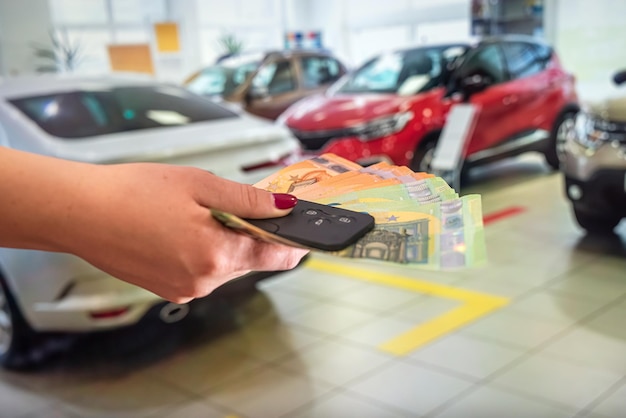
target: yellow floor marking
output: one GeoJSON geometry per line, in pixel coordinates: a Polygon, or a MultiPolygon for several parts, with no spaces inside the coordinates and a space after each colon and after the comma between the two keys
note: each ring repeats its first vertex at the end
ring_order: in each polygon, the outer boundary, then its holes
{"type": "Polygon", "coordinates": [[[457,288],[451,286],[432,283],[417,279],[384,273],[317,259],[310,258],[305,262],[306,267],[320,271],[347,276],[353,278],[370,282],[399,288],[429,295],[458,300],[465,303],[442,315],[424,323],[380,345],[380,349],[398,356],[405,355],[425,344],[508,304],[508,298],[457,288]]]}

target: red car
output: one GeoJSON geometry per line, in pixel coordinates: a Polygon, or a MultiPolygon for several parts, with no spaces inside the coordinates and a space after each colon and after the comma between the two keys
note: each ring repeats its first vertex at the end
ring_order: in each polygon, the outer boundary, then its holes
{"type": "Polygon", "coordinates": [[[416,171],[429,171],[435,148],[451,107],[458,103],[470,102],[479,108],[472,135],[467,146],[463,168],[528,151],[538,151],[544,154],[549,165],[558,169],[566,138],[573,132],[575,116],[579,109],[574,77],[563,69],[553,49],[533,38],[509,35],[486,39],[474,44],[452,44],[400,50],[382,54],[367,62],[357,70],[341,79],[324,94],[303,99],[287,109],[278,120],[287,125],[307,150],[316,153],[333,153],[364,165],[383,160],[410,167],[416,171]]]}

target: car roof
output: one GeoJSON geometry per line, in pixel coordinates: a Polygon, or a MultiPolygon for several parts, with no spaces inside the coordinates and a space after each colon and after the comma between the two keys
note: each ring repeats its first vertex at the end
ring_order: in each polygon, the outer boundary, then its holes
{"type": "Polygon", "coordinates": [[[530,35],[518,34],[502,34],[500,35],[496,35],[486,36],[480,39],[481,44],[493,43],[506,42],[522,42],[529,43],[546,46],[550,46],[547,43],[540,39],[530,35]]]}
{"type": "Polygon", "coordinates": [[[504,34],[500,35],[493,35],[476,38],[468,40],[464,40],[457,42],[434,43],[408,47],[386,51],[387,52],[394,52],[403,53],[420,50],[421,49],[444,48],[462,47],[473,48],[477,46],[491,43],[510,42],[522,42],[531,43],[544,46],[550,48],[550,45],[539,39],[529,35],[517,34],[504,34]]]}
{"type": "Polygon", "coordinates": [[[118,75],[112,74],[86,76],[82,75],[64,74],[44,74],[40,75],[22,76],[5,78],[0,80],[0,98],[8,99],[27,96],[51,94],[62,92],[82,90],[103,90],[115,87],[145,85],[155,85],[160,83],[158,81],[148,76],[139,74],[122,74],[118,75]]]}
{"type": "Polygon", "coordinates": [[[470,48],[474,43],[467,41],[462,41],[458,42],[436,43],[407,47],[398,49],[387,50],[380,53],[373,56],[375,57],[379,56],[385,53],[409,53],[415,51],[421,50],[436,49],[440,49],[459,47],[463,47],[470,48]]]}
{"type": "Polygon", "coordinates": [[[271,56],[275,55],[282,56],[291,56],[312,55],[316,55],[331,56],[333,55],[331,51],[324,49],[318,49],[312,48],[308,49],[304,48],[299,49],[281,50],[275,50],[267,51],[267,56],[271,56]]]}
{"type": "Polygon", "coordinates": [[[254,51],[247,51],[225,57],[220,60],[223,63],[233,60],[257,59],[257,60],[262,61],[269,58],[280,57],[307,56],[335,56],[332,52],[326,49],[320,48],[302,48],[298,49],[292,49],[284,50],[274,49],[254,51]]]}

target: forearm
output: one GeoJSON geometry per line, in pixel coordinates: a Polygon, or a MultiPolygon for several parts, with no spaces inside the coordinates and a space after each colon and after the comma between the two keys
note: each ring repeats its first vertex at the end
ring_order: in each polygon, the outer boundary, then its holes
{"type": "Polygon", "coordinates": [[[253,270],[273,271],[293,268],[305,254],[304,250],[262,242],[228,229],[212,218],[209,208],[216,208],[239,216],[260,218],[283,216],[291,209],[276,206],[275,196],[265,191],[223,179],[199,169],[163,164],[138,163],[113,165],[84,164],[29,154],[0,147],[0,246],[63,252],[74,254],[113,276],[148,289],[161,296],[180,303],[205,295],[225,282],[253,270]]]}
{"type": "Polygon", "coordinates": [[[76,220],[80,218],[80,211],[88,210],[94,195],[86,190],[93,187],[89,180],[97,177],[98,166],[51,158],[0,147],[0,246],[56,251],[69,251],[68,245],[73,239],[67,235],[88,225],[76,225],[76,220]]]}

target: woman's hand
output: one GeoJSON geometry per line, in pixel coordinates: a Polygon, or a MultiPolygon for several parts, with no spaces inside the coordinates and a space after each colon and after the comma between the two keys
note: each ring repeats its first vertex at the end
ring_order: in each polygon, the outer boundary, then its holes
{"type": "MultiPolygon", "coordinates": [[[[202,170],[153,164],[129,164],[117,166],[102,167],[107,193],[102,195],[104,202],[87,215],[98,226],[73,248],[76,254],[114,276],[148,289],[170,300],[181,302],[206,295],[228,280],[241,276],[252,270],[264,271],[293,269],[308,251],[259,241],[225,227],[211,216],[209,208],[213,208],[245,218],[266,218],[286,215],[296,202],[291,196],[278,195],[223,179],[202,170]],[[99,213],[94,219],[93,212],[99,213]]],[[[89,225],[89,218],[78,223],[89,225]]]]}

